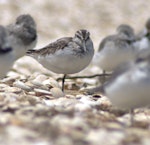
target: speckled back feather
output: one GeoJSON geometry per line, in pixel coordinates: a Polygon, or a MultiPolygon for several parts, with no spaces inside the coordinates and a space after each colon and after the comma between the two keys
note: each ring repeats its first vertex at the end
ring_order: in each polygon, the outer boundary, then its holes
{"type": "Polygon", "coordinates": [[[32,55],[37,54],[43,56],[50,55],[48,54],[53,54],[57,51],[65,48],[65,46],[67,46],[70,41],[72,41],[73,38],[71,37],[66,37],[62,38],[57,40],[58,41],[53,42],[46,46],[40,49],[36,50],[28,50],[27,53],[28,55],[32,55]]]}

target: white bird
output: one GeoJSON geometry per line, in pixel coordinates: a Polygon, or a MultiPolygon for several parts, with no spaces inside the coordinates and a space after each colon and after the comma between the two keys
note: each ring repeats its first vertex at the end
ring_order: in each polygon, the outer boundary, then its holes
{"type": "Polygon", "coordinates": [[[26,53],[36,59],[39,62],[46,68],[56,73],[60,74],[64,74],[64,77],[62,81],[62,90],[64,90],[64,84],[65,78],[67,74],[73,74],[78,72],[82,70],[88,66],[91,61],[93,57],[94,53],[93,43],[90,37],[90,33],[86,30],[78,30],[75,34],[75,36],[73,37],[67,37],[61,38],[38,50],[30,50],[26,53]]]}
{"type": "Polygon", "coordinates": [[[144,30],[136,36],[137,38],[135,39],[137,39],[135,43],[134,44],[134,45],[137,49],[137,55],[138,57],[142,57],[146,55],[146,54],[150,54],[150,18],[146,21],[144,30]]]}
{"type": "Polygon", "coordinates": [[[123,24],[117,28],[117,34],[108,36],[102,40],[99,46],[98,52],[95,55],[93,60],[95,64],[101,68],[102,70],[111,72],[116,68],[123,63],[127,62],[134,59],[135,57],[135,48],[133,47],[133,43],[135,40],[134,32],[132,28],[130,26],[123,24]]]}
{"type": "Polygon", "coordinates": [[[4,78],[12,66],[15,60],[15,57],[14,52],[10,44],[10,42],[8,38],[8,34],[6,29],[4,29],[6,28],[0,25],[0,79],[4,78]]]}
{"type": "Polygon", "coordinates": [[[15,58],[16,60],[21,57],[25,55],[27,51],[27,50],[32,49],[36,46],[37,41],[37,37],[36,24],[33,18],[28,14],[24,15],[21,15],[16,18],[16,22],[13,24],[9,24],[11,25],[7,26],[7,29],[9,33],[9,40],[11,44],[11,45],[14,49],[15,53],[15,58]]]}
{"type": "Polygon", "coordinates": [[[142,107],[150,104],[150,59],[150,55],[145,58],[139,58],[134,62],[127,63],[123,65],[116,69],[109,80],[103,85],[90,90],[90,93],[99,92],[103,93],[104,94],[109,98],[113,105],[114,105],[121,108],[129,109],[133,109],[138,107],[142,107]]]}

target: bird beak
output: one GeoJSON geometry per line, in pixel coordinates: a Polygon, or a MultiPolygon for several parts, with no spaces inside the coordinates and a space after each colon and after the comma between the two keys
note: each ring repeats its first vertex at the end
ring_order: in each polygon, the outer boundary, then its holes
{"type": "Polygon", "coordinates": [[[83,41],[83,48],[85,52],[87,51],[85,41],[83,41]]]}

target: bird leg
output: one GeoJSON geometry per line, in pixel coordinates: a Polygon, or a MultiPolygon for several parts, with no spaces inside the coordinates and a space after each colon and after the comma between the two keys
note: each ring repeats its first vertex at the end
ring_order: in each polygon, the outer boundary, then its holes
{"type": "MultiPolygon", "coordinates": [[[[106,73],[104,74],[98,74],[87,76],[68,76],[64,79],[81,79],[89,78],[100,77],[104,77],[104,75],[107,76],[111,76],[111,73],[107,73],[109,74],[106,73]]],[[[57,78],[57,81],[62,80],[64,78],[57,78]]]]}
{"type": "Polygon", "coordinates": [[[67,75],[65,73],[62,79],[62,90],[64,93],[64,87],[65,79],[67,75]]]}

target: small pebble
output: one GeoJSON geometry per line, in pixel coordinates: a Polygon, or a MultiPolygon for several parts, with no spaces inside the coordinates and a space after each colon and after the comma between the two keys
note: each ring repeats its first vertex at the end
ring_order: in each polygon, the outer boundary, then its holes
{"type": "Polygon", "coordinates": [[[51,87],[55,87],[60,88],[60,87],[57,81],[51,78],[50,78],[46,80],[41,84],[51,87]]]}
{"type": "Polygon", "coordinates": [[[44,75],[40,74],[36,76],[36,78],[31,81],[32,83],[33,84],[38,86],[42,86],[44,81],[48,78],[44,75]]]}
{"type": "Polygon", "coordinates": [[[1,80],[2,83],[10,84],[10,85],[19,77],[17,76],[10,76],[12,77],[8,77],[1,80]]]}
{"type": "Polygon", "coordinates": [[[55,87],[50,90],[52,94],[55,98],[64,97],[65,95],[60,88],[57,88],[55,87]]]}
{"type": "Polygon", "coordinates": [[[49,95],[53,94],[49,91],[48,91],[41,89],[34,89],[34,90],[36,94],[36,96],[49,95]]]}
{"type": "Polygon", "coordinates": [[[17,94],[22,92],[21,88],[13,87],[9,87],[9,89],[5,91],[7,91],[13,93],[17,93],[17,94]]]}
{"type": "Polygon", "coordinates": [[[92,110],[91,106],[89,104],[85,104],[79,103],[75,105],[75,110],[78,111],[84,112],[87,111],[92,110]]]}
{"type": "Polygon", "coordinates": [[[32,88],[28,86],[24,83],[20,81],[17,81],[13,83],[14,86],[22,89],[26,91],[31,91],[32,89],[32,88]]]}

